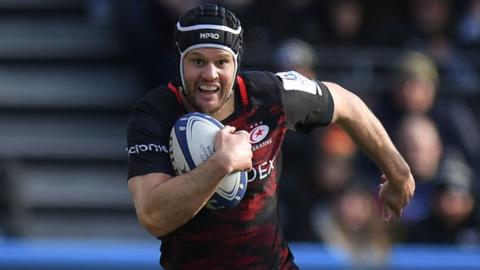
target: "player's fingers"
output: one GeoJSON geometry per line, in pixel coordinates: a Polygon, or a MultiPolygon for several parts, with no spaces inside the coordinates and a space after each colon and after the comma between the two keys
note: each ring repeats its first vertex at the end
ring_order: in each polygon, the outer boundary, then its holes
{"type": "Polygon", "coordinates": [[[378,185],[379,193],[379,197],[383,202],[381,205],[382,216],[382,220],[385,222],[389,222],[392,218],[392,212],[389,206],[388,207],[388,202],[386,201],[384,197],[383,190],[384,184],[380,184],[378,185]]]}
{"type": "Polygon", "coordinates": [[[385,222],[390,222],[392,219],[392,211],[388,205],[386,204],[384,204],[383,207],[382,220],[385,222]]]}
{"type": "Polygon", "coordinates": [[[400,206],[396,206],[394,207],[390,207],[392,210],[395,218],[398,218],[396,219],[400,218],[401,214],[402,214],[403,208],[400,206]]]}
{"type": "Polygon", "coordinates": [[[397,214],[396,218],[398,219],[402,216],[403,212],[403,208],[400,208],[397,214]]]}
{"type": "Polygon", "coordinates": [[[402,206],[399,206],[392,203],[387,203],[387,207],[389,210],[391,219],[396,218],[396,219],[400,218],[401,214],[402,214],[403,210],[402,206]]]}
{"type": "Polygon", "coordinates": [[[248,140],[250,136],[248,132],[244,130],[239,130],[234,133],[245,137],[246,137],[248,140]]]}
{"type": "Polygon", "coordinates": [[[236,129],[235,127],[227,125],[226,124],[222,130],[223,131],[227,133],[234,133],[236,129]]]}

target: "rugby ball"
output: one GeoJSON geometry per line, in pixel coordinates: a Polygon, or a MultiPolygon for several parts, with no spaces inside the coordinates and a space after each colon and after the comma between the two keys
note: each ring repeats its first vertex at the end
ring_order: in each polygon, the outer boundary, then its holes
{"type": "MultiPolygon", "coordinates": [[[[185,115],[177,120],[171,130],[169,150],[171,161],[176,174],[182,174],[192,170],[207,160],[214,152],[214,138],[217,132],[223,128],[223,124],[214,118],[198,112],[194,112],[185,115]]],[[[206,205],[207,208],[214,209],[233,208],[240,202],[244,195],[247,187],[247,172],[242,171],[227,175],[218,185],[215,192],[206,205]]]]}

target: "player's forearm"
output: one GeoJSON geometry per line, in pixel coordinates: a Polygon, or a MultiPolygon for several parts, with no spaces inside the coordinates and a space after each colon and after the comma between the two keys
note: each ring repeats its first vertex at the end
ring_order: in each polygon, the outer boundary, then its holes
{"type": "MultiPolygon", "coordinates": [[[[384,129],[378,121],[369,115],[366,119],[360,119],[352,121],[340,121],[339,123],[342,127],[356,142],[360,147],[377,165],[388,178],[393,181],[402,181],[410,176],[410,168],[394,146],[384,129]]],[[[366,116],[358,116],[361,118],[366,116]]]]}
{"type": "Polygon", "coordinates": [[[362,100],[353,94],[350,94],[348,98],[349,100],[349,110],[338,118],[337,122],[356,142],[369,157],[373,159],[389,180],[397,184],[400,184],[411,176],[409,167],[397,150],[391,140],[381,123],[368,108],[362,100]]]}
{"type": "Polygon", "coordinates": [[[225,169],[221,167],[214,154],[210,159],[197,168],[185,174],[180,175],[158,185],[149,191],[143,209],[140,219],[143,225],[153,234],[157,236],[162,236],[169,233],[189,221],[206,203],[213,194],[218,184],[227,173],[225,169]]]}

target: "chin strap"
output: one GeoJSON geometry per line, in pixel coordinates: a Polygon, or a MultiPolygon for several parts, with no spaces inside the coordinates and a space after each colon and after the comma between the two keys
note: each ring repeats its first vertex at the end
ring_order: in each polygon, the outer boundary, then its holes
{"type": "Polygon", "coordinates": [[[242,103],[244,106],[245,108],[249,103],[247,88],[244,79],[239,75],[236,76],[236,81],[238,85],[238,88],[240,92],[240,95],[242,103]]]}
{"type": "Polygon", "coordinates": [[[186,92],[184,87],[183,86],[179,86],[179,89],[182,94],[186,97],[188,96],[187,92],[186,92]]]}
{"type": "MultiPolygon", "coordinates": [[[[183,106],[183,102],[181,96],[180,97],[181,93],[178,90],[174,85],[173,83],[169,82],[168,84],[168,88],[171,92],[172,91],[176,98],[178,103],[182,106],[183,106]]],[[[181,91],[181,87],[179,87],[180,89],[181,91]]]]}

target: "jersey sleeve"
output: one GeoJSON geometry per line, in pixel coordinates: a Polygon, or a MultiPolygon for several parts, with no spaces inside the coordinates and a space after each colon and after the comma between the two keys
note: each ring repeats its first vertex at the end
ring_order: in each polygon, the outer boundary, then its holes
{"type": "Polygon", "coordinates": [[[309,79],[294,71],[275,73],[279,85],[281,100],[286,116],[286,123],[289,130],[305,133],[311,131],[313,128],[330,124],[333,116],[334,104],[330,91],[326,85],[318,81],[309,79]]]}
{"type": "Polygon", "coordinates": [[[171,175],[175,175],[171,164],[169,154],[169,139],[170,129],[169,125],[157,117],[152,113],[139,106],[135,106],[132,111],[129,119],[127,133],[128,170],[128,179],[137,176],[157,172],[165,173],[171,175]]]}

